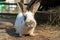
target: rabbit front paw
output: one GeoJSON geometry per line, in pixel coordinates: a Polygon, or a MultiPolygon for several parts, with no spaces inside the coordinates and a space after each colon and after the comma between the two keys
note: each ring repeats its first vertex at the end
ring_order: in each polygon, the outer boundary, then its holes
{"type": "Polygon", "coordinates": [[[31,36],[38,36],[40,34],[36,33],[32,33],[32,34],[29,35],[31,36]]]}

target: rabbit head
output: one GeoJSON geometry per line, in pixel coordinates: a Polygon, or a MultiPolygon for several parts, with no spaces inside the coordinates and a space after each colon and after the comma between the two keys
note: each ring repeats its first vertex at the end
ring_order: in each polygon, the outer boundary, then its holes
{"type": "Polygon", "coordinates": [[[36,23],[34,16],[36,12],[37,11],[40,4],[41,3],[36,1],[34,4],[32,4],[30,8],[27,8],[30,10],[25,13],[26,15],[26,23],[25,21],[26,25],[33,27],[37,24],[36,23]]]}

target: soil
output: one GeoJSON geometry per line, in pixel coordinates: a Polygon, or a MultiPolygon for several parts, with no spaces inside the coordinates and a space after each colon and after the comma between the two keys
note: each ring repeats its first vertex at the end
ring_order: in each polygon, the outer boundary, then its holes
{"type": "Polygon", "coordinates": [[[15,34],[15,30],[13,25],[15,20],[16,19],[0,19],[0,40],[60,40],[60,27],[57,25],[51,25],[43,24],[37,25],[36,30],[35,28],[35,33],[38,33],[38,35],[33,37],[29,36],[25,36],[19,37],[18,34],[15,34]]]}

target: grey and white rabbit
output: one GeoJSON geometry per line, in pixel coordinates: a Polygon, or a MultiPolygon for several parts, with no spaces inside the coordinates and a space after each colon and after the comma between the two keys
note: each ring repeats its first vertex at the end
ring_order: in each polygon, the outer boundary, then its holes
{"type": "Polygon", "coordinates": [[[34,19],[35,12],[36,12],[39,6],[35,6],[41,3],[37,2],[35,3],[31,6],[30,10],[27,10],[24,4],[20,2],[17,3],[19,7],[21,10],[21,11],[17,16],[14,27],[15,27],[16,31],[17,34],[18,32],[19,36],[22,36],[24,34],[29,34],[31,36],[35,36],[34,31],[36,27],[37,24],[35,18],[34,19]],[[35,8],[36,10],[34,10],[35,8]],[[25,18],[26,16],[26,20],[25,18]]]}

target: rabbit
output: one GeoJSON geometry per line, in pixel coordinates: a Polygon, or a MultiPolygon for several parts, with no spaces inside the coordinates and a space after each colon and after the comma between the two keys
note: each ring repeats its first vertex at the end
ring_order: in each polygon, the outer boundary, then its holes
{"type": "Polygon", "coordinates": [[[36,12],[39,6],[38,6],[35,8],[35,7],[35,3],[36,5],[41,3],[38,2],[34,3],[29,10],[25,8],[28,8],[26,7],[25,6],[23,3],[19,2],[18,3],[17,2],[18,6],[21,10],[21,11],[17,16],[14,27],[15,27],[16,31],[17,34],[18,32],[19,36],[22,36],[24,34],[29,34],[31,36],[35,36],[37,34],[34,34],[34,31],[36,27],[37,23],[34,17],[34,16],[36,12]],[[36,9],[36,10],[35,10],[33,9],[36,9]]]}

